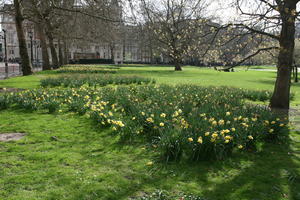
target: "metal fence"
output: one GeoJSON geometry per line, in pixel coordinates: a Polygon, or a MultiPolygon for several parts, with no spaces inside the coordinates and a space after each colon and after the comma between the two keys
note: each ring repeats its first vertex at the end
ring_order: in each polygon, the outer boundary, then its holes
{"type": "MultiPolygon", "coordinates": [[[[22,76],[22,72],[21,65],[17,63],[8,63],[8,76],[11,77],[18,76],[22,76]]],[[[6,74],[5,73],[5,64],[6,63],[2,62],[0,64],[0,79],[4,79],[6,74]]],[[[38,67],[33,67],[33,71],[35,72],[43,70],[41,66],[38,67]]]]}
{"type": "MultiPolygon", "coordinates": [[[[8,63],[8,76],[10,77],[22,75],[21,69],[19,64],[17,63],[8,63]]],[[[4,79],[6,74],[5,73],[5,63],[0,63],[0,79],[4,79]]]]}

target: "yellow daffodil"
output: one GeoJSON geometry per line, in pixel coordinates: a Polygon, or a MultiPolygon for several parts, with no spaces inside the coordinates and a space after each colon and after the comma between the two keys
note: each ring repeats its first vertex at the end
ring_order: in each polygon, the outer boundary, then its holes
{"type": "Polygon", "coordinates": [[[218,133],[214,132],[212,135],[212,138],[217,138],[218,137],[218,133]]]}
{"type": "Polygon", "coordinates": [[[164,114],[163,112],[160,116],[160,117],[165,118],[166,116],[165,112],[164,114]]]}
{"type": "Polygon", "coordinates": [[[201,136],[199,137],[198,138],[197,142],[201,144],[203,143],[203,140],[201,136]]]}
{"type": "Polygon", "coordinates": [[[152,166],[154,164],[152,163],[154,162],[150,161],[145,164],[148,166],[152,166]]]}

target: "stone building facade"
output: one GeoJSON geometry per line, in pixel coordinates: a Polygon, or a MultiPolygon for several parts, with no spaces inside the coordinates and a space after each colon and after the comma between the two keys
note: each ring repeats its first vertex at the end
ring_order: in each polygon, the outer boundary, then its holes
{"type": "MultiPolygon", "coordinates": [[[[113,50],[110,44],[103,42],[94,41],[89,43],[76,41],[73,42],[68,45],[68,60],[71,61],[82,59],[113,59],[114,63],[119,64],[126,62],[131,63],[150,63],[151,61],[149,50],[145,45],[141,45],[141,41],[139,41],[135,32],[137,27],[122,25],[125,31],[120,40],[115,42],[113,50]]],[[[11,12],[2,12],[1,17],[1,26],[2,30],[5,30],[7,43],[7,58],[9,62],[16,62],[20,61],[19,48],[14,16],[11,12]]],[[[28,52],[30,57],[33,57],[33,65],[42,65],[42,53],[39,36],[33,23],[25,20],[23,24],[24,28],[24,32],[27,43],[28,52]],[[31,44],[31,36],[32,38],[32,47],[31,44]]],[[[4,53],[4,32],[2,31],[0,35],[2,35],[0,43],[1,47],[0,52],[0,59],[3,63],[4,53]]],[[[58,54],[58,47],[57,40],[53,42],[58,54]]],[[[51,56],[50,49],[48,49],[50,60],[51,63],[51,56]]],[[[5,5],[8,7],[12,5],[5,5]]]]}

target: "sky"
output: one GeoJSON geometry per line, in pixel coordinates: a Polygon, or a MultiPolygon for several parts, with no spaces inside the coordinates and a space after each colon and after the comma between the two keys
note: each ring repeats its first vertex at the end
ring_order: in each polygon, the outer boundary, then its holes
{"type": "Polygon", "coordinates": [[[220,18],[221,21],[225,23],[226,22],[234,20],[237,16],[237,12],[235,8],[231,5],[233,2],[233,0],[212,0],[210,5],[208,9],[208,13],[212,13],[212,15],[215,15],[220,18]]]}

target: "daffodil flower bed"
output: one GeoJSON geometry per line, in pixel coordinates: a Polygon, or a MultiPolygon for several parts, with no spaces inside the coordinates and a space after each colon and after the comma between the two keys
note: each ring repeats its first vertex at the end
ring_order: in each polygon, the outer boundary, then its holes
{"type": "Polygon", "coordinates": [[[66,87],[73,87],[77,88],[82,86],[86,84],[89,86],[104,86],[112,84],[118,85],[139,84],[146,84],[155,83],[155,80],[154,80],[147,78],[136,76],[125,76],[103,75],[67,75],[65,76],[61,76],[57,78],[48,78],[41,80],[41,86],[44,87],[55,87],[59,86],[66,87]]]}
{"type": "Polygon", "coordinates": [[[89,87],[58,89],[45,89],[29,90],[16,93],[6,93],[4,98],[0,98],[0,105],[4,105],[2,109],[9,107],[31,110],[43,110],[62,113],[70,111],[85,115],[102,127],[111,128],[121,140],[134,141],[143,141],[153,148],[166,160],[174,160],[187,159],[196,160],[223,159],[229,156],[233,151],[252,150],[259,144],[270,142],[283,138],[288,133],[287,120],[272,113],[266,108],[244,104],[243,99],[249,99],[253,100],[270,98],[270,93],[236,89],[223,87],[219,88],[215,87],[206,88],[197,86],[186,85],[176,86],[163,86],[147,85],[145,86],[129,86],[107,87],[98,89],[89,87]]]}
{"type": "Polygon", "coordinates": [[[56,72],[61,73],[81,73],[79,74],[86,73],[90,73],[109,74],[107,73],[113,74],[117,73],[117,69],[120,69],[117,67],[102,67],[90,66],[86,66],[82,65],[84,66],[64,66],[56,70],[56,72]]]}

